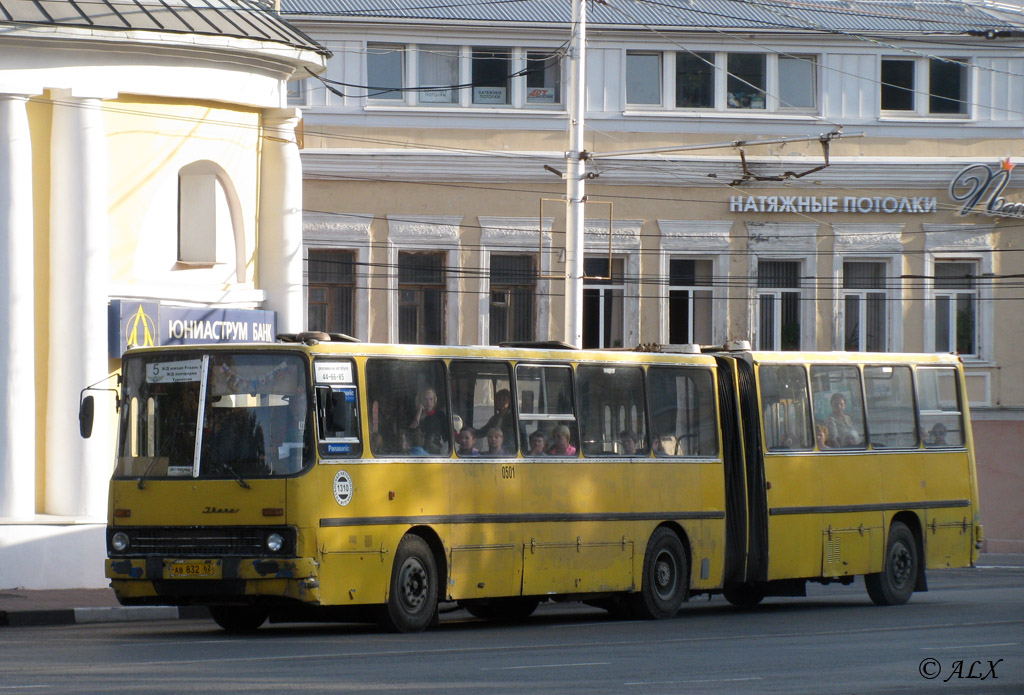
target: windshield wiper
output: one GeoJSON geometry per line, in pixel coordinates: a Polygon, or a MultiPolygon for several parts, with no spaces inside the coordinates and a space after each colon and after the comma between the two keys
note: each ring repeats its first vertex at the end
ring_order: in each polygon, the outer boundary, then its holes
{"type": "Polygon", "coordinates": [[[216,468],[227,472],[237,481],[240,486],[246,489],[251,489],[251,487],[234,467],[233,464],[221,461],[216,464],[216,468]]]}

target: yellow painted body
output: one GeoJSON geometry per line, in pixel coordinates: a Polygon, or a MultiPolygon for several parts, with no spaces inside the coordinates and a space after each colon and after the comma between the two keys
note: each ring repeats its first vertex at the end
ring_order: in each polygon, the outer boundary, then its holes
{"type": "MultiPolygon", "coordinates": [[[[831,578],[881,572],[889,526],[897,515],[921,529],[924,568],[972,567],[979,555],[976,540],[980,539],[977,482],[968,407],[964,397],[965,446],[956,451],[919,448],[894,451],[878,449],[802,452],[765,452],[770,559],[767,579],[810,578],[831,578]]],[[[956,367],[962,393],[967,393],[959,360],[948,355],[912,355],[833,353],[753,353],[754,364],[833,365],[907,365],[956,367]]]]}
{"type": "MultiPolygon", "coordinates": [[[[321,606],[353,606],[386,603],[396,548],[405,534],[415,532],[435,542],[448,600],[511,596],[590,595],[640,590],[646,544],[660,524],[677,530],[688,553],[691,592],[719,591],[726,582],[726,494],[722,455],[702,459],[544,457],[536,458],[371,458],[367,446],[363,458],[320,459],[305,473],[288,479],[252,480],[250,490],[231,480],[151,480],[140,490],[136,479],[111,481],[111,526],[287,525],[298,529],[296,558],[272,567],[243,559],[231,572],[244,581],[246,596],[280,597],[321,606]],[[335,496],[335,481],[345,475],[352,480],[351,495],[343,506],[335,496]],[[114,510],[130,510],[130,517],[114,517],[114,510]],[[267,510],[282,510],[281,516],[265,516],[267,510]]],[[[977,493],[969,426],[963,451],[764,453],[769,558],[767,579],[839,577],[881,571],[888,524],[897,513],[915,514],[923,531],[926,567],[970,565],[976,559],[977,493]],[[958,508],[922,508],[914,503],[963,498],[970,502],[958,508]],[[881,506],[885,509],[825,511],[831,507],[881,506]]],[[[687,364],[718,372],[714,356],[612,352],[558,352],[478,348],[317,344],[264,346],[261,350],[304,351],[312,360],[321,355],[350,356],[355,360],[360,412],[367,413],[365,364],[367,356],[390,355],[566,363],[687,364]]],[[[106,572],[122,602],[164,602],[151,582],[167,580],[168,566],[109,559],[106,572]]],[[[754,362],[854,361],[850,356],[752,353],[754,362]]],[[[361,420],[363,442],[370,441],[369,417],[361,420]]],[[[875,361],[899,358],[872,354],[875,361]]]]}

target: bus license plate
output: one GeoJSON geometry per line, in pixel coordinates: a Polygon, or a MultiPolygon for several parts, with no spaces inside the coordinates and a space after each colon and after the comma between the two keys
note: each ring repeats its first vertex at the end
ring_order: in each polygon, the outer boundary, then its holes
{"type": "Polygon", "coordinates": [[[166,566],[166,573],[169,578],[220,578],[220,564],[213,561],[170,561],[166,566]]]}

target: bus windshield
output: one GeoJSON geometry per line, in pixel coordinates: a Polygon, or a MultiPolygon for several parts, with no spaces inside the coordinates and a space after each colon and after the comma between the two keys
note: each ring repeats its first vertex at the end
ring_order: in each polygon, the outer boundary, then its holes
{"type": "Polygon", "coordinates": [[[206,355],[165,353],[126,358],[123,366],[124,394],[115,478],[139,478],[140,485],[152,478],[232,478],[247,486],[246,479],[297,474],[313,464],[310,390],[306,362],[300,355],[229,353],[216,352],[206,355]]]}

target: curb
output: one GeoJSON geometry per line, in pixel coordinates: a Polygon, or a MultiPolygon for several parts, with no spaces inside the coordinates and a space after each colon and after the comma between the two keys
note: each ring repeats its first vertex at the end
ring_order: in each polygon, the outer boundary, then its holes
{"type": "Polygon", "coordinates": [[[178,607],[156,606],[132,606],[130,607],[100,607],[19,611],[0,611],[0,627],[29,627],[122,622],[175,620],[182,619],[209,619],[209,611],[203,606],[178,607]]]}

